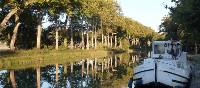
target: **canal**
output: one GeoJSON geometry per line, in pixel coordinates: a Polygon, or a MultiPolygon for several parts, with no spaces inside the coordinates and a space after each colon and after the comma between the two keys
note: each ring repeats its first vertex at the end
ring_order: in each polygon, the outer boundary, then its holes
{"type": "MultiPolygon", "coordinates": [[[[133,68],[136,66],[140,63],[141,59],[148,56],[146,53],[142,53],[136,52],[138,53],[125,53],[102,58],[81,58],[80,60],[73,62],[61,62],[57,61],[56,60],[54,64],[42,63],[21,62],[23,63],[17,62],[18,64],[14,63],[4,63],[4,64],[0,66],[0,88],[72,88],[123,88],[128,87],[128,81],[131,76],[132,78],[133,68]],[[9,65],[11,67],[5,67],[9,65]]],[[[65,59],[69,59],[71,58],[67,58],[65,59]]]]}

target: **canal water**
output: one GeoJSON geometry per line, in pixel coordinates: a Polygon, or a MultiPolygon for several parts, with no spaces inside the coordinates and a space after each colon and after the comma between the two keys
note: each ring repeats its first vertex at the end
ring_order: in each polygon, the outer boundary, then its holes
{"type": "MultiPolygon", "coordinates": [[[[128,81],[131,76],[132,78],[133,68],[138,65],[143,57],[147,57],[147,54],[143,53],[125,53],[123,54],[115,55],[103,58],[83,58],[78,61],[74,62],[61,63],[57,63],[46,65],[38,64],[37,66],[33,65],[35,67],[29,67],[31,66],[21,68],[13,69],[9,69],[1,68],[0,71],[0,88],[127,88],[128,86],[128,81]]],[[[33,63],[36,64],[38,63],[33,63]]],[[[5,66],[0,66],[3,67],[5,66]]]]}

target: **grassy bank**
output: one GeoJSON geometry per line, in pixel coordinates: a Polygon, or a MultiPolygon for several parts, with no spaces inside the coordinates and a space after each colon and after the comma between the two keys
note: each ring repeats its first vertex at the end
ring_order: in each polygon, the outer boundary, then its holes
{"type": "Polygon", "coordinates": [[[196,54],[198,55],[188,55],[190,62],[191,60],[192,68],[192,77],[191,84],[190,88],[200,88],[200,84],[199,86],[200,82],[200,74],[199,76],[200,72],[200,54],[196,54]]]}
{"type": "Polygon", "coordinates": [[[200,64],[200,54],[196,54],[198,55],[188,55],[189,60],[196,63],[196,64],[200,64]]]}
{"type": "Polygon", "coordinates": [[[61,64],[65,64],[76,61],[87,58],[102,58],[110,55],[112,51],[102,49],[100,50],[67,50],[69,49],[61,50],[48,50],[44,49],[40,50],[34,49],[32,50],[21,50],[14,52],[6,51],[8,52],[1,52],[0,59],[0,69],[18,69],[32,67],[39,66],[37,65],[44,66],[49,64],[53,64],[57,63],[61,64]]]}

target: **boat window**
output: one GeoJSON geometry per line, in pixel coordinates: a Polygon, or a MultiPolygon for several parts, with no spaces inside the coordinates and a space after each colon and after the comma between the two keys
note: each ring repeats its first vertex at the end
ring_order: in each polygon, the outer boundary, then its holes
{"type": "Polygon", "coordinates": [[[154,53],[157,54],[164,54],[165,52],[165,47],[162,45],[154,45],[154,53]]]}
{"type": "Polygon", "coordinates": [[[179,54],[181,50],[181,47],[177,44],[178,45],[173,45],[171,49],[172,50],[168,50],[167,53],[173,55],[175,57],[177,57],[179,54]]]}

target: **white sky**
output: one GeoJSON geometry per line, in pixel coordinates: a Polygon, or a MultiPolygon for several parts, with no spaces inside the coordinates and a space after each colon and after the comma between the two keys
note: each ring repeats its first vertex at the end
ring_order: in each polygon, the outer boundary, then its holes
{"type": "Polygon", "coordinates": [[[118,0],[118,2],[120,5],[122,9],[124,15],[130,17],[135,20],[145,25],[145,26],[149,26],[150,27],[156,31],[158,31],[159,25],[161,24],[161,20],[164,16],[168,14],[169,10],[165,9],[165,5],[168,5],[173,6],[173,3],[169,2],[172,0],[118,0]]]}

